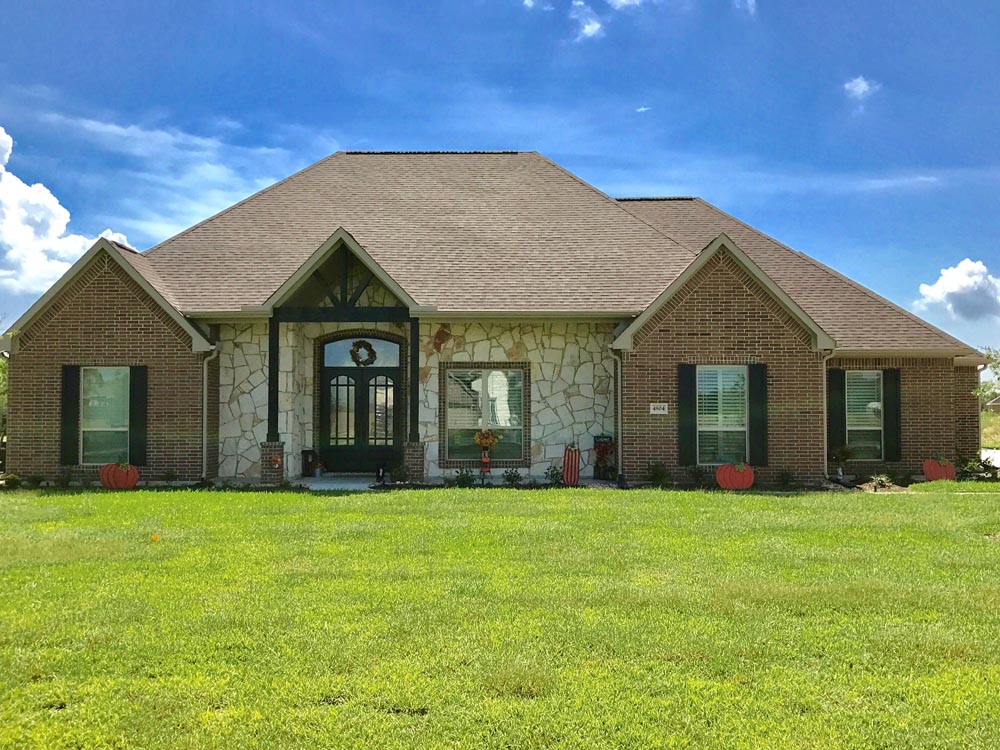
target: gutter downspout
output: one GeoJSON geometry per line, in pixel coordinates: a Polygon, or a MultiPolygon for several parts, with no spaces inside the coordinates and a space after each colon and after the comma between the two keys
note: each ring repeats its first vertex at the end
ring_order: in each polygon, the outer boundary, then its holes
{"type": "Polygon", "coordinates": [[[829,481],[829,465],[828,426],[828,405],[827,362],[836,354],[836,349],[831,349],[827,350],[823,350],[823,356],[820,362],[823,394],[823,469],[823,476],[829,481]]]}
{"type": "Polygon", "coordinates": [[[213,345],[210,353],[203,361],[203,399],[202,440],[202,481],[207,483],[208,453],[208,418],[209,396],[208,390],[209,374],[209,365],[211,361],[218,357],[220,351],[218,345],[213,345]]]}
{"type": "Polygon", "coordinates": [[[617,429],[616,433],[616,458],[618,470],[617,482],[620,489],[627,486],[623,465],[623,441],[624,425],[623,402],[623,367],[622,354],[620,350],[610,349],[616,363],[615,382],[615,416],[617,429]]]}

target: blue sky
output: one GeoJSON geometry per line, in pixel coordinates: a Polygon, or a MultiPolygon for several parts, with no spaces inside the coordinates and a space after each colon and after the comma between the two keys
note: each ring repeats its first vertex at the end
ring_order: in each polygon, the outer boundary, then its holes
{"type": "Polygon", "coordinates": [[[0,1],[4,29],[0,60],[0,185],[0,314],[10,322],[103,230],[120,233],[141,250],[336,149],[532,149],[541,151],[612,195],[696,194],[839,270],[976,346],[1000,345],[1000,249],[1000,47],[1000,5],[986,1],[894,3],[749,0],[454,0],[447,2],[98,2],[0,1]]]}

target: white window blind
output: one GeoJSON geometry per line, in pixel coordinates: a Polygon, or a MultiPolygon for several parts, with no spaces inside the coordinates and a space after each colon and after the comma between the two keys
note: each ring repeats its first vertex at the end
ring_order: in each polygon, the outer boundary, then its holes
{"type": "Polygon", "coordinates": [[[747,368],[743,366],[698,366],[697,374],[698,464],[738,463],[747,461],[747,368]]]}
{"type": "Polygon", "coordinates": [[[481,450],[475,443],[475,432],[485,429],[490,429],[501,436],[501,442],[492,450],[493,457],[499,459],[518,459],[522,458],[524,400],[526,396],[524,373],[520,370],[489,369],[485,370],[452,369],[447,372],[446,382],[447,400],[447,458],[471,460],[480,458],[481,450]]]}
{"type": "Polygon", "coordinates": [[[99,368],[95,367],[83,367],[81,371],[80,416],[80,455],[82,464],[99,464],[127,462],[129,458],[129,394],[130,372],[128,367],[99,368]]]}
{"type": "Polygon", "coordinates": [[[848,370],[845,374],[845,384],[847,443],[854,459],[881,460],[883,456],[883,384],[881,371],[848,370]]]}

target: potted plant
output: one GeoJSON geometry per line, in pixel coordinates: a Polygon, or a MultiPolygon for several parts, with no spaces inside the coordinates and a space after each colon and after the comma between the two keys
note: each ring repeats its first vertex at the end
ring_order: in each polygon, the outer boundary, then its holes
{"type": "Polygon", "coordinates": [[[924,476],[928,481],[945,480],[956,480],[956,470],[954,464],[949,460],[940,456],[936,458],[923,461],[922,468],[924,476]]]}
{"type": "Polygon", "coordinates": [[[101,467],[99,471],[99,479],[104,488],[114,490],[130,490],[136,486],[140,478],[138,469],[127,462],[120,463],[110,463],[101,467]]]}
{"type": "Polygon", "coordinates": [[[610,436],[596,436],[594,439],[594,450],[595,460],[594,475],[595,479],[610,480],[616,478],[616,469],[614,465],[614,458],[616,445],[610,436]]]}
{"type": "Polygon", "coordinates": [[[747,464],[741,463],[735,464],[725,464],[718,467],[716,471],[716,479],[720,487],[727,490],[741,490],[748,489],[753,485],[755,477],[753,468],[747,464]]]}
{"type": "Polygon", "coordinates": [[[482,481],[485,485],[486,476],[490,473],[491,453],[492,449],[501,441],[502,436],[488,429],[475,432],[474,441],[482,449],[481,460],[481,469],[482,481]]]}

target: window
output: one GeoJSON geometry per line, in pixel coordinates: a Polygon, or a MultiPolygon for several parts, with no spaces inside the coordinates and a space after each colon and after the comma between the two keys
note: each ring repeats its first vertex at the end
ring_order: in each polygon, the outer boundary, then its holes
{"type": "Polygon", "coordinates": [[[853,459],[872,460],[883,460],[883,373],[879,371],[848,370],[845,374],[845,387],[847,442],[853,459]]]}
{"type": "MultiPolygon", "coordinates": [[[[358,363],[353,359],[351,353],[352,349],[358,341],[362,341],[370,346],[374,358],[369,366],[376,367],[398,367],[400,363],[400,344],[393,342],[375,338],[365,338],[359,337],[333,341],[324,345],[323,365],[327,367],[358,367],[358,363]]],[[[364,362],[369,356],[367,349],[362,349],[357,353],[364,362]]]]}
{"type": "Polygon", "coordinates": [[[500,460],[522,460],[524,453],[523,415],[526,401],[524,372],[519,369],[450,369],[446,371],[446,458],[452,460],[478,460],[482,452],[474,440],[475,432],[487,428],[499,434],[502,439],[492,450],[492,458],[500,460]]]}
{"type": "Polygon", "coordinates": [[[697,366],[697,463],[704,464],[742,463],[747,460],[748,441],[747,370],[746,366],[717,366],[711,367],[697,366]]]}
{"type": "Polygon", "coordinates": [[[84,367],[81,371],[80,412],[80,455],[82,464],[103,464],[129,461],[129,411],[130,371],[128,367],[114,367],[110,368],[84,367]]]}

